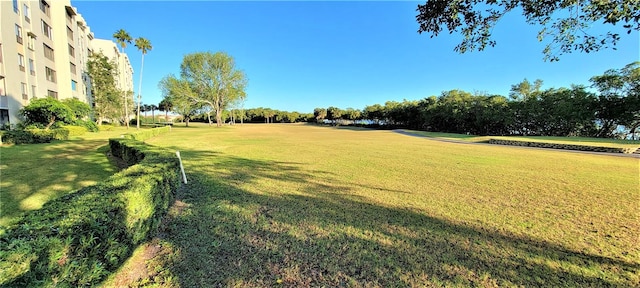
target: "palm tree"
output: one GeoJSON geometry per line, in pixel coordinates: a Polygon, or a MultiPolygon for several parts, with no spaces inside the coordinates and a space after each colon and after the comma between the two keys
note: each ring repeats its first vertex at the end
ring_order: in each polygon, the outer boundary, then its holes
{"type": "MultiPolygon", "coordinates": [[[[122,53],[124,53],[124,49],[126,48],[127,44],[131,44],[132,42],[132,37],[124,29],[120,29],[113,34],[113,37],[116,41],[121,47],[122,53]]],[[[123,91],[124,95],[123,96],[125,97],[124,102],[125,107],[124,108],[125,113],[126,125],[127,129],[129,129],[128,99],[127,98],[129,95],[128,91],[123,91]]]]}
{"type": "Polygon", "coordinates": [[[113,34],[113,37],[117,43],[121,46],[122,53],[124,53],[124,49],[126,48],[127,44],[131,44],[132,42],[132,38],[129,34],[129,33],[122,29],[120,29],[113,34]]]}
{"type": "Polygon", "coordinates": [[[159,109],[157,108],[159,107],[154,104],[150,104],[148,108],[151,110],[152,114],[152,124],[155,124],[155,110],[159,109]]]}
{"type": "Polygon", "coordinates": [[[173,108],[173,104],[170,99],[171,98],[164,98],[158,105],[159,110],[165,112],[165,121],[168,122],[168,112],[172,110],[173,108]]]}
{"type": "Polygon", "coordinates": [[[134,46],[138,48],[141,51],[142,55],[141,65],[140,76],[138,96],[138,114],[137,129],[141,128],[140,127],[139,119],[140,115],[141,90],[142,84],[142,79],[144,63],[144,56],[148,51],[152,50],[151,42],[147,39],[142,37],[140,37],[135,40],[135,42],[134,46]]]}

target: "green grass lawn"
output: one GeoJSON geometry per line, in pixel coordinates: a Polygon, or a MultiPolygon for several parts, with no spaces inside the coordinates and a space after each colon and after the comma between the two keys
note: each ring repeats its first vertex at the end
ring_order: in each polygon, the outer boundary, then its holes
{"type": "Polygon", "coordinates": [[[112,175],[117,170],[105,155],[108,148],[108,138],[117,137],[127,130],[123,128],[118,128],[113,131],[107,131],[96,133],[87,133],[68,141],[60,141],[44,144],[0,146],[0,226],[10,225],[23,211],[38,209],[46,202],[72,191],[94,184],[112,175]]]}
{"type": "Polygon", "coordinates": [[[158,239],[153,241],[156,257],[146,262],[150,271],[138,284],[156,283],[165,286],[199,287],[208,286],[261,287],[268,286],[352,286],[356,287],[495,286],[640,286],[640,265],[638,239],[640,228],[638,181],[638,159],[571,153],[553,150],[517,149],[507,146],[467,145],[410,137],[389,131],[337,129],[307,125],[249,125],[217,128],[194,124],[188,128],[175,127],[170,134],[151,139],[146,142],[181,152],[189,181],[181,190],[158,239]]]}
{"type": "Polygon", "coordinates": [[[566,144],[570,144],[590,146],[606,147],[629,148],[640,148],[640,140],[624,140],[620,139],[598,138],[576,137],[565,137],[543,136],[480,136],[460,134],[436,132],[430,132],[411,130],[402,130],[408,133],[420,136],[439,138],[452,140],[456,140],[472,142],[485,142],[491,139],[496,139],[520,141],[566,144]]]}

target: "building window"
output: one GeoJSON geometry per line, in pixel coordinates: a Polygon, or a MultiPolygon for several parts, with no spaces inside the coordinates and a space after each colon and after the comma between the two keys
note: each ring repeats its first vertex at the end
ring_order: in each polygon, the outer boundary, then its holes
{"type": "Polygon", "coordinates": [[[28,42],[27,45],[29,49],[33,51],[34,50],[35,40],[35,34],[34,36],[31,32],[27,33],[28,38],[28,42]]]}
{"type": "Polygon", "coordinates": [[[34,76],[35,76],[36,72],[35,74],[35,67],[34,60],[30,58],[29,60],[29,64],[30,74],[34,76]]]}
{"type": "Polygon", "coordinates": [[[24,100],[28,100],[27,88],[27,84],[23,82],[21,84],[21,89],[22,97],[24,100]]]}
{"type": "Polygon", "coordinates": [[[50,47],[47,45],[43,43],[44,50],[44,54],[46,58],[51,60],[54,61],[54,50],[50,47]]]}
{"type": "Polygon", "coordinates": [[[17,0],[13,0],[13,8],[15,13],[19,13],[18,2],[17,0]]]}
{"type": "Polygon", "coordinates": [[[74,47],[70,44],[68,45],[69,55],[74,58],[75,58],[75,51],[74,47]]]}
{"type": "Polygon", "coordinates": [[[67,26],[67,33],[68,39],[73,41],[74,38],[73,37],[74,32],[73,31],[70,27],[67,26]]]}
{"type": "Polygon", "coordinates": [[[74,63],[70,63],[70,72],[75,75],[76,75],[76,65],[74,63]]]}
{"type": "Polygon", "coordinates": [[[22,32],[22,28],[17,24],[15,24],[15,27],[16,39],[19,44],[21,44],[23,43],[22,32]]]}
{"type": "Polygon", "coordinates": [[[54,98],[54,99],[58,99],[58,93],[56,91],[48,90],[47,93],[48,96],[54,98]]]}
{"type": "Polygon", "coordinates": [[[46,75],[46,79],[51,82],[56,83],[56,71],[48,67],[45,67],[46,75]]]}
{"type": "Polygon", "coordinates": [[[25,70],[25,60],[23,55],[18,53],[18,62],[20,71],[24,72],[25,70]]]}
{"type": "Polygon", "coordinates": [[[51,26],[47,24],[43,19],[42,22],[42,26],[44,35],[50,39],[52,39],[52,30],[51,26]]]}
{"type": "Polygon", "coordinates": [[[26,22],[29,23],[30,23],[30,17],[29,19],[30,15],[29,6],[27,4],[23,4],[23,12],[25,19],[26,22]]]}
{"type": "Polygon", "coordinates": [[[36,86],[34,85],[31,86],[32,90],[32,99],[38,98],[37,97],[36,86]]]}
{"type": "Polygon", "coordinates": [[[47,15],[48,16],[50,16],[50,7],[48,3],[44,0],[41,0],[40,3],[40,7],[41,11],[47,15]]]}
{"type": "Polygon", "coordinates": [[[71,85],[72,91],[77,91],[77,82],[73,80],[71,80],[71,85]]]}

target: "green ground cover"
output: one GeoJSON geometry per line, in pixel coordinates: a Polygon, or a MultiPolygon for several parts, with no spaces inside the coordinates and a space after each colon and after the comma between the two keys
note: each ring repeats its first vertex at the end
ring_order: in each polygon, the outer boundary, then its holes
{"type": "Polygon", "coordinates": [[[52,143],[38,144],[0,146],[0,219],[0,226],[5,226],[11,223],[24,211],[38,209],[46,202],[75,190],[94,184],[112,175],[118,169],[109,160],[105,154],[108,149],[108,138],[117,137],[121,134],[127,132],[125,128],[118,127],[111,131],[105,131],[97,133],[87,133],[67,141],[56,141],[52,143]]]}
{"type": "Polygon", "coordinates": [[[153,243],[155,258],[145,262],[150,270],[138,283],[188,287],[217,286],[257,287],[281,285],[290,286],[380,286],[384,287],[429,286],[640,286],[640,249],[637,244],[640,226],[637,159],[534,149],[516,149],[508,146],[466,145],[405,136],[391,131],[338,129],[305,125],[248,125],[217,128],[193,124],[188,128],[176,126],[170,134],[148,140],[149,144],[180,150],[190,183],[182,188],[159,237],[153,243]]]}

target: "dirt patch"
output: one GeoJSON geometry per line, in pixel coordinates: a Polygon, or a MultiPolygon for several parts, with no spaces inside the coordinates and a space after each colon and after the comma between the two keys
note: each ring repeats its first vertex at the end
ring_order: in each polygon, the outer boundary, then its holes
{"type": "Polygon", "coordinates": [[[113,281],[111,284],[116,287],[131,287],[133,283],[136,283],[144,279],[148,279],[153,276],[147,266],[147,262],[155,257],[161,250],[162,246],[158,244],[158,239],[154,238],[150,243],[143,244],[142,252],[134,254],[122,268],[119,273],[116,274],[113,281]]]}

